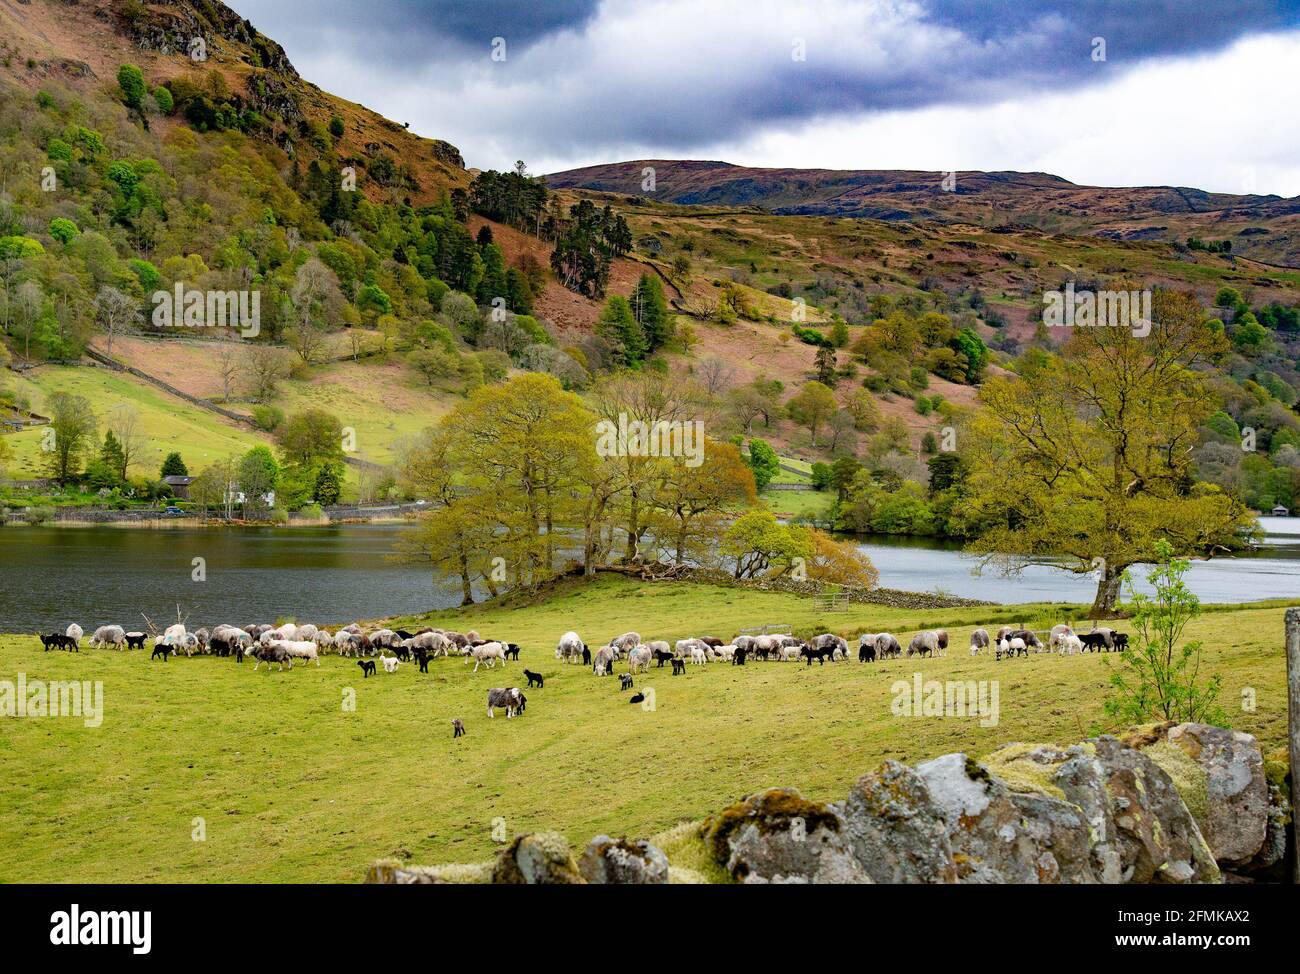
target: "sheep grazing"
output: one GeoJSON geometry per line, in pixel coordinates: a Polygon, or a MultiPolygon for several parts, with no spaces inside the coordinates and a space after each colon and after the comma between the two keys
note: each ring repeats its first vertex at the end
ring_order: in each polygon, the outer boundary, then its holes
{"type": "Polygon", "coordinates": [[[523,711],[526,698],[518,688],[494,688],[487,691],[487,713],[490,718],[494,717],[494,709],[498,707],[506,708],[506,717],[510,718],[523,711]]]}
{"type": "Polygon", "coordinates": [[[459,718],[453,718],[451,722],[454,731],[453,736],[455,739],[465,735],[466,732],[463,721],[459,718]]]}
{"type": "Polygon", "coordinates": [[[72,623],[67,628],[64,635],[68,639],[72,640],[72,650],[79,652],[79,643],[84,634],[82,627],[76,623],[72,623]]]}
{"type": "Polygon", "coordinates": [[[333,641],[334,648],[342,655],[352,655],[360,651],[360,635],[348,629],[341,629],[335,635],[333,641]]]}
{"type": "Polygon", "coordinates": [[[980,628],[973,631],[970,638],[970,655],[977,655],[982,649],[986,649],[990,644],[990,639],[988,630],[980,628]]]}
{"type": "Polygon", "coordinates": [[[417,634],[405,642],[412,651],[424,651],[432,657],[442,656],[447,657],[455,644],[446,636],[435,631],[430,631],[417,634]]]}
{"type": "Polygon", "coordinates": [[[291,659],[301,659],[305,661],[314,661],[319,668],[320,663],[317,645],[313,640],[272,640],[271,645],[282,646],[291,659]]]}
{"type": "Polygon", "coordinates": [[[815,651],[826,650],[831,659],[835,660],[837,653],[840,658],[847,658],[848,652],[847,642],[842,637],[829,633],[824,633],[814,637],[810,644],[811,648],[815,651]]]}
{"type": "Polygon", "coordinates": [[[615,658],[614,649],[608,645],[600,648],[594,655],[592,661],[593,672],[598,676],[603,676],[612,673],[612,669],[615,658]]]}
{"type": "Polygon", "coordinates": [[[485,663],[491,669],[498,660],[504,665],[506,661],[504,645],[496,641],[482,644],[473,648],[472,655],[475,662],[474,673],[478,671],[479,665],[485,663]]]}
{"type": "Polygon", "coordinates": [[[119,625],[106,625],[97,628],[91,638],[91,647],[105,647],[112,646],[120,650],[125,647],[125,630],[119,625]]]}
{"type": "Polygon", "coordinates": [[[877,658],[881,660],[900,657],[902,653],[902,648],[896,637],[888,633],[881,633],[876,635],[876,644],[877,658]]]}
{"type": "Polygon", "coordinates": [[[334,644],[334,636],[324,629],[320,629],[316,633],[313,638],[320,652],[327,652],[334,644]]]}
{"type": "Polygon", "coordinates": [[[587,647],[576,632],[570,631],[562,635],[556,649],[555,658],[566,663],[574,662],[582,657],[587,647]]]}
{"type": "Polygon", "coordinates": [[[384,668],[385,672],[391,674],[396,672],[400,664],[400,660],[395,657],[381,656],[380,661],[384,668]]]}
{"type": "Polygon", "coordinates": [[[713,652],[717,659],[729,662],[733,662],[737,648],[735,645],[727,644],[714,647],[713,652]]]}
{"type": "Polygon", "coordinates": [[[641,637],[639,633],[633,631],[629,631],[611,640],[609,644],[612,648],[624,655],[625,655],[641,643],[641,637]]]}
{"type": "Polygon", "coordinates": [[[1042,650],[1042,645],[1036,634],[1029,630],[1021,628],[1013,630],[1008,637],[1012,639],[1019,638],[1025,643],[1026,649],[1031,648],[1037,652],[1042,650]]]}
{"type": "Polygon", "coordinates": [[[907,657],[911,658],[915,655],[934,657],[940,653],[939,638],[939,631],[933,630],[927,630],[916,634],[912,639],[907,650],[907,657]]]}
{"type": "Polygon", "coordinates": [[[631,650],[628,655],[628,665],[630,673],[635,673],[639,669],[643,672],[648,672],[652,658],[652,651],[647,645],[639,645],[631,650]]]}
{"type": "Polygon", "coordinates": [[[803,650],[808,647],[801,645],[783,645],[776,651],[778,660],[782,662],[790,662],[799,660],[803,655],[803,650]]]}
{"type": "Polygon", "coordinates": [[[233,654],[242,660],[243,653],[251,649],[254,641],[252,636],[246,631],[226,624],[222,624],[213,629],[209,639],[209,645],[214,653],[221,656],[225,656],[233,654]]]}
{"type": "Polygon", "coordinates": [[[1109,651],[1114,649],[1114,638],[1115,630],[1105,627],[1094,625],[1090,634],[1100,634],[1103,638],[1104,644],[1104,648],[1109,651]]]}

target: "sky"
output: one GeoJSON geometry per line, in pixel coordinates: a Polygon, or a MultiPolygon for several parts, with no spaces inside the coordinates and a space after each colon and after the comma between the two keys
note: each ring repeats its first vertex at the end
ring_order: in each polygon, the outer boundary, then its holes
{"type": "Polygon", "coordinates": [[[1300,195],[1300,0],[563,0],[226,0],[258,29],[283,45],[300,74],[323,88],[457,146],[470,167],[506,169],[522,158],[533,174],[630,159],[712,159],[753,166],[851,169],[1008,170],[1049,172],[1085,185],[1186,185],[1220,192],[1300,195]]]}

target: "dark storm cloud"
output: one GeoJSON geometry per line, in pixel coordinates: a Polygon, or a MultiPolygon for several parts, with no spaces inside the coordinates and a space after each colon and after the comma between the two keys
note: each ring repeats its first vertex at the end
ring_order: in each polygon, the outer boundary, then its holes
{"type": "Polygon", "coordinates": [[[564,0],[552,3],[322,0],[309,5],[276,0],[235,0],[233,5],[259,29],[281,42],[302,72],[324,87],[412,123],[416,130],[456,142],[472,164],[501,166],[523,153],[527,158],[619,154],[626,148],[653,147],[675,153],[825,116],[985,103],[1043,90],[1065,90],[1101,82],[1151,59],[1216,51],[1243,36],[1297,25],[1300,1],[1228,0],[1069,0],[897,0],[875,3],[852,0],[564,0]],[[510,55],[501,64],[489,60],[492,37],[505,37],[510,55]],[[1106,61],[1089,56],[1093,37],[1105,37],[1106,61]],[[798,42],[806,46],[806,58],[791,56],[798,42]]]}

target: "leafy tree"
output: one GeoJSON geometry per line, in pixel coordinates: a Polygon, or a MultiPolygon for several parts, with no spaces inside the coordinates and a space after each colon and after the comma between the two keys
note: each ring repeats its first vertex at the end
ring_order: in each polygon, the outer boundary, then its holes
{"type": "Polygon", "coordinates": [[[165,478],[169,476],[189,476],[188,469],[180,453],[174,451],[167,454],[160,468],[160,478],[165,478]]]}
{"type": "Polygon", "coordinates": [[[133,64],[125,63],[120,66],[117,73],[117,81],[127,107],[138,109],[142,107],[145,94],[147,89],[140,68],[133,64]]]}
{"type": "Polygon", "coordinates": [[[164,115],[171,115],[174,109],[174,101],[171,93],[166,87],[159,85],[153,91],[153,96],[160,112],[164,115]]]}
{"type": "Polygon", "coordinates": [[[1133,631],[1129,646],[1121,654],[1118,668],[1110,668],[1111,693],[1104,704],[1106,714],[1129,725],[1153,721],[1198,722],[1227,726],[1227,713],[1217,702],[1222,686],[1222,677],[1217,674],[1204,681],[1200,674],[1202,644],[1198,641],[1181,643],[1187,625],[1201,614],[1199,599],[1186,586],[1184,578],[1191,562],[1175,557],[1175,547],[1162,539],[1155,544],[1155,560],[1146,578],[1156,593],[1151,597],[1136,591],[1126,571],[1125,578],[1130,598],[1128,608],[1133,631]]]}
{"type": "Polygon", "coordinates": [[[791,418],[809,429],[813,445],[815,446],[818,429],[824,425],[838,408],[834,395],[829,387],[819,381],[809,381],[787,404],[787,410],[791,418]]]}
{"type": "Polygon", "coordinates": [[[86,452],[93,449],[97,425],[91,405],[84,396],[60,391],[52,393],[48,398],[46,408],[50,418],[49,424],[52,437],[47,463],[51,475],[61,486],[76,478],[86,452]]]}
{"type": "Polygon", "coordinates": [[[124,481],[127,463],[125,454],[120,443],[112,429],[108,429],[105,434],[99,458],[119,482],[124,481]]]}
{"type": "Polygon", "coordinates": [[[1125,328],[1076,328],[1060,354],[1020,376],[991,379],[980,388],[985,408],[972,422],[964,441],[970,466],[963,517],[974,533],[970,547],[1012,571],[1039,560],[1085,574],[1101,569],[1092,613],[1096,617],[1113,612],[1124,569],[1149,557],[1158,539],[1167,539],[1177,553],[1208,555],[1237,545],[1254,520],[1242,503],[1216,486],[1195,483],[1191,451],[1201,425],[1219,408],[1218,396],[1200,368],[1223,350],[1222,339],[1203,326],[1203,313],[1194,296],[1162,291],[1154,295],[1151,333],[1141,338],[1125,328]],[[1014,470],[1014,489],[1008,489],[1007,470],[1014,470]]]}
{"type": "Polygon", "coordinates": [[[66,218],[59,217],[50,221],[49,228],[49,234],[65,246],[81,232],[73,221],[66,218]]]}
{"type": "Polygon", "coordinates": [[[735,560],[734,577],[738,579],[766,577],[774,578],[786,575],[802,561],[805,566],[814,553],[810,533],[802,527],[782,525],[771,511],[757,509],[748,511],[735,520],[725,533],[721,547],[722,553],[735,560]]]}
{"type": "Polygon", "coordinates": [[[780,463],[779,456],[766,441],[759,439],[750,439],[748,445],[747,462],[753,474],[758,491],[765,490],[772,480],[780,471],[780,463]]]}
{"type": "Polygon", "coordinates": [[[329,124],[329,132],[335,139],[339,139],[344,135],[345,129],[344,123],[340,116],[335,115],[331,117],[329,124]]]}
{"type": "Polygon", "coordinates": [[[645,337],[647,353],[652,353],[663,347],[672,336],[672,319],[660,280],[657,275],[649,272],[642,274],[632,297],[631,302],[635,318],[645,337]]]}

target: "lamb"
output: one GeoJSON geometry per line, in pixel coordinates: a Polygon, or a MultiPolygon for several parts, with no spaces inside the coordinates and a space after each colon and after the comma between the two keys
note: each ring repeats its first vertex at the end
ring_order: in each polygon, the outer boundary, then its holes
{"type": "Polygon", "coordinates": [[[824,645],[820,647],[814,645],[802,647],[801,652],[806,661],[806,665],[810,666],[815,657],[818,661],[819,665],[824,665],[826,656],[830,655],[833,657],[835,650],[832,645],[824,645]]]}
{"type": "Polygon", "coordinates": [[[65,632],[65,636],[72,641],[72,648],[79,653],[79,642],[84,634],[82,627],[76,623],[72,623],[67,628],[65,632]]]}
{"type": "Polygon", "coordinates": [[[1072,628],[1066,624],[1059,624],[1052,627],[1049,634],[1048,649],[1054,651],[1060,651],[1060,647],[1066,638],[1074,635],[1072,628]]]}
{"type": "Polygon", "coordinates": [[[995,656],[997,660],[1019,655],[1028,656],[1027,644],[1020,636],[1012,636],[1008,638],[1004,637],[999,643],[995,656]]]}
{"type": "Polygon", "coordinates": [[[680,675],[684,675],[685,671],[685,663],[684,659],[674,658],[671,660],[672,666],[672,676],[680,675]]]}
{"type": "Polygon", "coordinates": [[[460,718],[453,718],[451,722],[454,731],[453,736],[454,738],[458,738],[466,733],[463,722],[460,718]]]}
{"type": "Polygon", "coordinates": [[[104,647],[113,646],[120,650],[125,646],[125,631],[121,626],[115,625],[98,626],[91,639],[92,647],[104,647]]]}
{"type": "Polygon", "coordinates": [[[1103,636],[1105,649],[1110,652],[1114,647],[1114,630],[1108,627],[1094,626],[1090,634],[1099,634],[1103,636]]]}
{"type": "Polygon", "coordinates": [[[534,688],[532,687],[544,688],[544,680],[541,674],[524,669],[524,674],[528,681],[528,688],[534,688]]]}
{"type": "Polygon", "coordinates": [[[556,651],[556,659],[568,663],[580,658],[586,649],[586,645],[582,641],[576,632],[570,631],[561,636],[556,651]]]}
{"type": "Polygon", "coordinates": [[[796,646],[782,646],[777,651],[779,661],[786,662],[796,661],[802,657],[803,651],[806,647],[802,645],[796,646]]]}
{"type": "Polygon", "coordinates": [[[494,708],[499,707],[505,707],[507,718],[512,718],[517,713],[522,712],[526,698],[518,688],[494,688],[487,691],[487,713],[490,718],[494,717],[494,708]]]}
{"type": "Polygon", "coordinates": [[[728,644],[726,645],[720,645],[714,648],[713,652],[718,659],[729,662],[733,660],[738,647],[728,644]]]}
{"type": "Polygon", "coordinates": [[[693,637],[677,641],[674,645],[674,655],[678,658],[687,659],[692,657],[695,650],[698,649],[703,653],[705,646],[701,641],[693,637]]]}
{"type": "Polygon", "coordinates": [[[645,645],[639,645],[632,649],[628,655],[628,665],[630,673],[635,673],[639,669],[644,672],[648,672],[652,656],[651,650],[645,645]]]}
{"type": "Polygon", "coordinates": [[[698,643],[691,648],[691,660],[694,665],[707,665],[707,655],[704,645],[698,643]]]}
{"type": "Polygon", "coordinates": [[[875,646],[876,635],[871,633],[864,633],[859,636],[859,662],[874,662],[877,657],[876,644],[875,646]]]}
{"type": "Polygon", "coordinates": [[[1062,653],[1071,655],[1083,652],[1083,644],[1081,638],[1072,632],[1062,638],[1058,645],[1058,651],[1062,653]]]}
{"type": "Polygon", "coordinates": [[[163,642],[156,642],[151,655],[151,660],[157,658],[160,654],[164,662],[166,662],[170,653],[175,652],[172,647],[163,642]]]}
{"type": "Polygon", "coordinates": [[[395,657],[381,656],[380,660],[386,672],[391,674],[396,672],[400,664],[400,660],[395,657]]]}
{"type": "Polygon", "coordinates": [[[620,674],[620,689],[625,691],[633,686],[633,677],[629,674],[620,674]]]}
{"type": "Polygon", "coordinates": [[[982,649],[986,649],[990,644],[989,632],[986,629],[980,628],[972,632],[970,640],[970,655],[977,655],[982,649]]]}
{"type": "Polygon", "coordinates": [[[376,668],[375,663],[371,660],[358,660],[357,665],[362,669],[364,679],[375,673],[376,668]]]}
{"type": "Polygon", "coordinates": [[[486,663],[488,668],[492,668],[498,660],[504,665],[506,661],[504,646],[499,642],[488,642],[475,647],[471,653],[475,661],[474,672],[478,670],[480,664],[486,663]]]}
{"type": "Polygon", "coordinates": [[[1079,638],[1084,651],[1103,651],[1109,648],[1105,632],[1091,632],[1079,634],[1079,638]]]}

